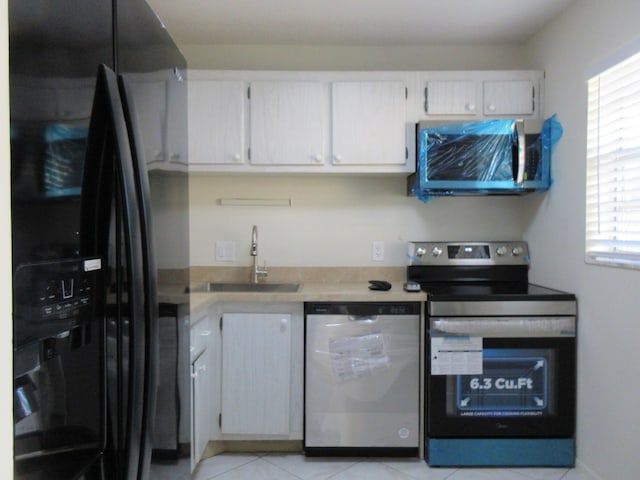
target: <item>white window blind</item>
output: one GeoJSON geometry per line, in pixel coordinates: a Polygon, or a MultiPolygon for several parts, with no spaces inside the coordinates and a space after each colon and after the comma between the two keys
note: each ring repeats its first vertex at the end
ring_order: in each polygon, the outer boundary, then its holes
{"type": "Polygon", "coordinates": [[[590,262],[640,268],[640,52],[588,80],[587,176],[586,221],[586,260],[590,262]]]}

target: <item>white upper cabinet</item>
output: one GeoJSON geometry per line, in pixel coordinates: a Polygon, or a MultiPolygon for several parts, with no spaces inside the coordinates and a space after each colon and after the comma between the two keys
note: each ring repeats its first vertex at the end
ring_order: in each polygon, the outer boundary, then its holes
{"type": "Polygon", "coordinates": [[[167,115],[166,134],[166,148],[165,161],[175,170],[186,170],[188,163],[188,112],[184,103],[188,103],[188,85],[187,80],[182,76],[187,72],[182,72],[175,68],[167,82],[167,109],[169,113],[179,112],[180,114],[173,114],[167,115]]]}
{"type": "Polygon", "coordinates": [[[244,143],[245,119],[245,104],[246,90],[244,81],[230,80],[193,79],[189,78],[189,165],[239,165],[245,162],[246,158],[244,143]]]}
{"type": "Polygon", "coordinates": [[[332,160],[334,165],[405,165],[407,161],[406,136],[406,120],[407,88],[404,82],[385,81],[332,82],[332,160]]]}
{"type": "Polygon", "coordinates": [[[419,88],[423,89],[423,102],[422,117],[431,120],[465,120],[474,121],[490,118],[520,118],[537,119],[542,117],[540,109],[544,74],[540,71],[458,71],[452,72],[438,71],[420,73],[419,88]]]}
{"type": "Polygon", "coordinates": [[[438,71],[416,72],[386,71],[366,72],[312,71],[189,71],[189,172],[297,173],[350,173],[407,174],[415,171],[415,124],[422,120],[447,121],[474,121],[491,118],[541,119],[543,71],[438,71]]]}
{"type": "Polygon", "coordinates": [[[488,116],[499,115],[531,115],[534,113],[535,91],[532,80],[494,80],[492,81],[485,81],[483,85],[484,110],[484,114],[488,116]]]}
{"type": "Polygon", "coordinates": [[[146,164],[150,166],[165,161],[165,139],[163,135],[166,130],[167,109],[166,94],[166,83],[164,79],[155,78],[151,75],[125,75],[125,87],[128,91],[128,95],[133,101],[132,109],[137,121],[140,132],[145,139],[144,146],[144,155],[146,164]]]}
{"type": "Polygon", "coordinates": [[[321,82],[257,81],[250,84],[250,164],[255,165],[315,165],[324,163],[325,159],[324,147],[326,118],[325,89],[321,82]]]}
{"type": "Polygon", "coordinates": [[[85,78],[52,78],[42,79],[37,77],[14,75],[12,81],[12,87],[16,92],[16,101],[11,103],[11,118],[18,120],[24,119],[31,120],[65,122],[73,123],[78,120],[84,121],[90,119],[96,80],[95,77],[85,78]]]}
{"type": "Polygon", "coordinates": [[[475,81],[465,80],[457,80],[443,81],[436,80],[432,81],[428,81],[424,91],[425,99],[425,112],[430,115],[476,115],[478,106],[477,101],[477,90],[475,81]]]}

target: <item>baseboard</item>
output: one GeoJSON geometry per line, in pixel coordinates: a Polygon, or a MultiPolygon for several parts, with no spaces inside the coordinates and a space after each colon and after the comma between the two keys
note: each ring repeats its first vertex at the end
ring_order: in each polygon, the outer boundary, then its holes
{"type": "Polygon", "coordinates": [[[283,440],[279,441],[269,440],[263,441],[210,441],[207,445],[202,458],[209,458],[224,453],[251,453],[274,452],[289,452],[303,453],[302,441],[298,440],[283,440]]]}

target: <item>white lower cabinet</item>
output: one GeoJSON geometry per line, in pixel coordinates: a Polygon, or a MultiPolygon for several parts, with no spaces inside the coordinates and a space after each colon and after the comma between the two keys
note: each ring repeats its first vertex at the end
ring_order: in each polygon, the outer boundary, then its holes
{"type": "Polygon", "coordinates": [[[215,442],[273,440],[303,440],[303,360],[304,348],[303,303],[281,303],[253,302],[231,303],[219,302],[192,316],[195,320],[191,322],[191,409],[192,471],[201,459],[209,442],[214,442],[211,446],[214,452],[218,447],[215,442]]]}
{"type": "Polygon", "coordinates": [[[245,304],[234,306],[224,306],[221,321],[221,364],[217,370],[220,374],[220,393],[219,432],[221,440],[302,439],[303,355],[303,321],[302,304],[245,304]]]}
{"type": "Polygon", "coordinates": [[[211,413],[207,399],[208,391],[208,381],[207,377],[208,371],[211,367],[208,360],[208,351],[204,350],[201,354],[192,364],[192,409],[193,413],[192,432],[192,436],[193,440],[192,445],[192,468],[200,461],[209,440],[210,434],[209,428],[211,413]]]}
{"type": "Polygon", "coordinates": [[[289,418],[291,351],[291,314],[229,313],[223,315],[222,354],[222,403],[221,432],[227,434],[287,435],[290,427],[289,418]]]}
{"type": "Polygon", "coordinates": [[[192,317],[190,337],[191,379],[191,469],[193,470],[202,457],[212,433],[212,422],[211,401],[212,393],[213,353],[215,349],[210,313],[206,309],[198,312],[191,312],[192,317]]]}

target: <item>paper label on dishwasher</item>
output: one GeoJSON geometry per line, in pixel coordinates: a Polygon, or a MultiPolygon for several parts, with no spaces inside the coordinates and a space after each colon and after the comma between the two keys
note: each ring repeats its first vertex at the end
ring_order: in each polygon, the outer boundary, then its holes
{"type": "Polygon", "coordinates": [[[375,373],[388,370],[390,366],[390,361],[385,345],[384,336],[381,332],[367,335],[333,338],[329,339],[329,351],[331,358],[333,370],[337,383],[341,383],[367,376],[375,375],[375,373]]]}
{"type": "Polygon", "coordinates": [[[431,375],[458,375],[483,374],[483,337],[457,336],[443,336],[441,337],[431,337],[431,375]]]}

